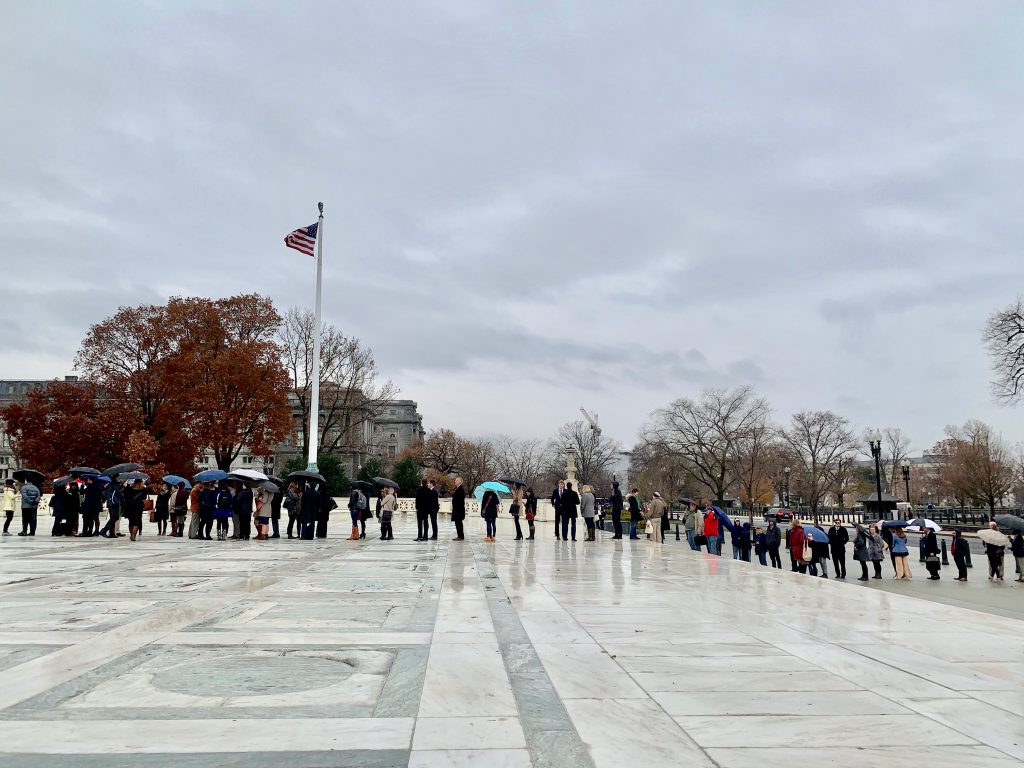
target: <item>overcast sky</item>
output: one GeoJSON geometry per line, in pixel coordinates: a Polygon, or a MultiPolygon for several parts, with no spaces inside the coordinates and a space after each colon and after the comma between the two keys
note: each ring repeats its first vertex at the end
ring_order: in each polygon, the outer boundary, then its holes
{"type": "Polygon", "coordinates": [[[324,318],[373,347],[382,370],[419,404],[428,429],[447,425],[463,433],[547,436],[584,406],[599,413],[606,433],[628,445],[653,409],[706,387],[751,383],[773,403],[779,420],[800,409],[834,409],[862,428],[900,425],[918,450],[936,441],[945,424],[982,417],[1012,440],[1024,440],[1024,410],[993,406],[979,333],[987,315],[1024,291],[1024,6],[1018,2],[543,3],[69,2],[1,4],[0,239],[4,283],[0,378],[64,376],[87,328],[125,304],[165,301],[168,296],[265,292],[283,309],[313,301],[313,261],[282,246],[284,234],[315,221],[317,200],[326,202],[324,318]]]}

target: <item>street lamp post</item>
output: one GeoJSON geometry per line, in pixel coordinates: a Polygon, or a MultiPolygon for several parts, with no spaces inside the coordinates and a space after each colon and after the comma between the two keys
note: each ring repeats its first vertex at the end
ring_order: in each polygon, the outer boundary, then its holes
{"type": "Polygon", "coordinates": [[[787,510],[790,506],[789,489],[789,480],[791,468],[787,466],[783,468],[784,476],[784,505],[787,510]]]}
{"type": "Polygon", "coordinates": [[[909,504],[911,502],[910,491],[910,466],[908,462],[904,462],[901,467],[903,479],[905,484],[906,500],[909,504]]]}
{"type": "Polygon", "coordinates": [[[880,433],[875,430],[868,433],[867,437],[869,442],[871,453],[874,459],[875,466],[877,501],[879,519],[883,519],[881,513],[882,508],[881,471],[880,460],[882,444],[880,433]]]}

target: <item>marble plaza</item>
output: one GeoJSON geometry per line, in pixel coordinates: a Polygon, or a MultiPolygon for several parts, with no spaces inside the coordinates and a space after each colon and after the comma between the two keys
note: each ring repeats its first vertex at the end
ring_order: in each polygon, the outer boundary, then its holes
{"type": "Polygon", "coordinates": [[[483,544],[478,520],[470,520],[470,542],[454,543],[445,523],[439,542],[415,543],[413,516],[398,516],[394,541],[191,542],[145,535],[141,542],[7,537],[0,542],[0,766],[234,767],[545,766],[788,768],[799,765],[988,768],[1021,765],[1024,754],[1024,621],[693,553],[683,547],[626,541],[555,543],[550,525],[541,525],[536,542],[513,542],[510,521],[500,521],[498,544],[483,544]]]}

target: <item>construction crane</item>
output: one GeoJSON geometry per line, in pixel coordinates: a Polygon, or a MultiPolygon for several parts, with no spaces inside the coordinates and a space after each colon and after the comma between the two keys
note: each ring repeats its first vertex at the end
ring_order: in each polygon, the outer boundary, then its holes
{"type": "Polygon", "coordinates": [[[591,429],[599,440],[602,432],[598,422],[598,416],[596,413],[592,415],[584,408],[580,407],[580,411],[589,424],[591,429]]]}

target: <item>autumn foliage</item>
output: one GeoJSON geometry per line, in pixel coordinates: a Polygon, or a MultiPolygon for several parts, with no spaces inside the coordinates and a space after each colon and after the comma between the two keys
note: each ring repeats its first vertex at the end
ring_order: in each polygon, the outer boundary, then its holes
{"type": "Polygon", "coordinates": [[[243,448],[263,456],[292,429],[288,401],[289,377],[281,362],[283,352],[274,340],[282,320],[269,298],[250,294],[217,300],[201,298],[171,298],[167,304],[120,308],[112,317],[91,327],[74,361],[85,383],[55,383],[1,413],[22,462],[54,476],[79,463],[102,467],[125,460],[145,464],[151,476],[168,470],[178,474],[192,474],[196,455],[213,449],[219,466],[226,470],[243,448]]]}

